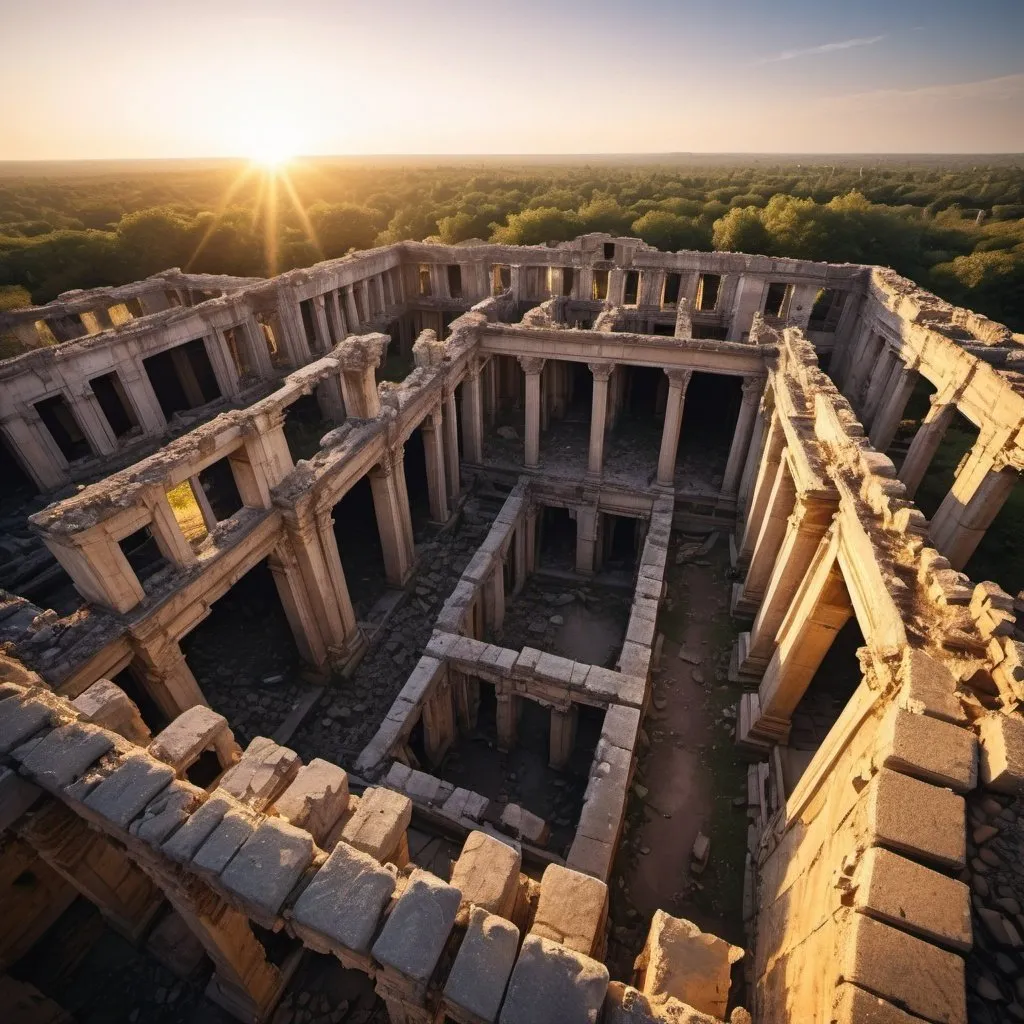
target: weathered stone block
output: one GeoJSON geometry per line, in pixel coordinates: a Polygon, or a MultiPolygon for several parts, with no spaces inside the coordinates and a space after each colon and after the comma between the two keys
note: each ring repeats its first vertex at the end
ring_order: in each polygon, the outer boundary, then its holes
{"type": "Polygon", "coordinates": [[[484,1021],[489,1024],[497,1020],[507,983],[515,964],[519,938],[519,929],[502,917],[488,913],[479,906],[471,911],[468,928],[444,988],[444,1004],[447,1015],[466,1022],[484,1021]]]}
{"type": "Polygon", "coordinates": [[[531,933],[525,938],[508,986],[508,991],[498,1020],[502,1024],[596,1024],[605,996],[609,980],[608,970],[604,965],[563,945],[531,933]]]}
{"type": "Polygon", "coordinates": [[[1010,714],[993,713],[985,716],[976,723],[979,733],[980,768],[981,780],[986,787],[995,791],[1017,795],[1024,793],[1024,718],[1017,711],[1010,714]]]}
{"type": "Polygon", "coordinates": [[[87,795],[84,802],[93,811],[122,828],[126,828],[131,821],[142,813],[147,804],[171,783],[175,776],[172,768],[143,753],[138,753],[131,756],[87,795]]]}
{"type": "Polygon", "coordinates": [[[344,770],[331,762],[317,758],[299,769],[295,779],[277,800],[274,806],[274,812],[292,824],[309,832],[318,845],[323,845],[331,831],[348,809],[349,799],[348,775],[344,770]]]}
{"type": "Polygon", "coordinates": [[[380,861],[391,855],[400,844],[411,819],[412,803],[408,797],[382,788],[370,787],[365,790],[353,815],[343,827],[341,837],[343,841],[380,861]]]}
{"type": "Polygon", "coordinates": [[[491,914],[509,918],[513,910],[518,889],[521,855],[519,851],[480,831],[472,831],[466,839],[461,854],[453,866],[450,883],[461,891],[463,907],[476,906],[491,914]]]}
{"type": "Polygon", "coordinates": [[[731,966],[743,956],[743,949],[731,945],[713,934],[703,932],[690,921],[672,917],[659,909],[654,913],[645,946],[636,963],[639,989],[653,1001],[673,997],[699,1011],[718,1018],[724,1018],[729,994],[731,966]]]}
{"type": "Polygon", "coordinates": [[[603,946],[603,931],[607,917],[608,893],[606,883],[588,875],[553,864],[547,867],[542,875],[539,901],[531,933],[564,945],[588,956],[603,946]]]}
{"type": "Polygon", "coordinates": [[[917,715],[893,706],[887,717],[879,738],[879,752],[881,763],[888,767],[952,789],[961,793],[969,791],[976,785],[977,773],[976,755],[977,745],[974,732],[925,715],[917,715]]]}
{"type": "Polygon", "coordinates": [[[265,737],[255,737],[246,749],[238,763],[221,777],[219,786],[244,805],[258,811],[265,810],[295,778],[301,765],[297,754],[265,737]]]}

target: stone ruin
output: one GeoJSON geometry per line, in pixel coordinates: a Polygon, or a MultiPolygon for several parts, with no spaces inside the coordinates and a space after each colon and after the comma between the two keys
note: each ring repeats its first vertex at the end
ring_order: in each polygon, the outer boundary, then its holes
{"type": "MultiPolygon", "coordinates": [[[[962,571],[1012,492],[1024,462],[1024,339],[883,269],[720,253],[661,253],[634,239],[592,235],[550,247],[401,243],[259,281],[168,272],[122,288],[67,293],[50,305],[0,315],[0,331],[26,350],[0,364],[0,462],[4,476],[0,640],[0,989],[20,1022],[70,1018],[18,974],[18,964],[78,897],[96,906],[110,928],[153,955],[192,943],[213,964],[205,995],[240,1021],[293,1020],[287,986],[311,950],[367,978],[391,1022],[816,1022],[842,1024],[1024,1020],[1024,719],[1024,640],[1015,597],[962,571]],[[620,981],[606,967],[614,864],[622,849],[638,759],[667,702],[658,696],[669,653],[660,618],[673,603],[670,569],[728,536],[738,636],[728,666],[737,748],[749,762],[741,947],[660,908],[642,922],[642,950],[620,981]],[[499,753],[540,743],[543,772],[585,764],[575,805],[491,793],[480,735],[499,753]],[[930,522],[913,500],[957,414],[979,432],[930,522]],[[576,651],[553,640],[570,608],[586,607],[596,585],[616,587],[622,621],[576,651]],[[295,664],[263,677],[260,691],[235,687],[229,643],[258,653],[288,646],[295,664]],[[235,612],[231,635],[218,610],[262,571],[284,632],[235,612]],[[419,862],[410,835],[442,835],[455,852],[445,872],[419,862]],[[913,393],[925,381],[935,392],[906,450],[895,442],[913,393]],[[851,635],[852,684],[822,710],[839,649],[851,635]],[[541,607],[532,595],[545,578],[566,590],[541,607]]],[[[668,853],[703,870],[708,837],[668,853]]]]}

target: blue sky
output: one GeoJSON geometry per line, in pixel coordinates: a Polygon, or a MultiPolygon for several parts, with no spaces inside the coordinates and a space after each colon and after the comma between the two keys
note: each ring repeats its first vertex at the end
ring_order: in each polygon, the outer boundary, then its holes
{"type": "Polygon", "coordinates": [[[1024,152],[1024,0],[815,2],[799,0],[717,2],[681,0],[519,0],[498,5],[492,0],[273,0],[178,0],[162,4],[129,0],[0,0],[0,93],[6,97],[0,128],[0,159],[239,155],[279,150],[283,153],[798,152],[1024,152]]]}

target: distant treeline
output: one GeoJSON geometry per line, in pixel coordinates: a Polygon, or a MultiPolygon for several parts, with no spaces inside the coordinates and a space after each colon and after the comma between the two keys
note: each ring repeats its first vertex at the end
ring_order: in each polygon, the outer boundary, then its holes
{"type": "Polygon", "coordinates": [[[64,290],[125,283],[174,265],[201,272],[264,276],[378,244],[407,239],[436,239],[450,244],[475,238],[527,244],[566,240],[589,230],[634,235],[661,249],[722,249],[820,260],[874,263],[892,267],[948,298],[1024,331],[1024,165],[1011,158],[888,159],[847,157],[814,163],[752,156],[747,163],[609,161],[499,164],[494,161],[383,160],[375,164],[324,160],[298,162],[277,176],[235,164],[123,165],[115,172],[98,173],[67,165],[14,178],[9,165],[0,179],[0,308],[48,301],[64,290]]]}

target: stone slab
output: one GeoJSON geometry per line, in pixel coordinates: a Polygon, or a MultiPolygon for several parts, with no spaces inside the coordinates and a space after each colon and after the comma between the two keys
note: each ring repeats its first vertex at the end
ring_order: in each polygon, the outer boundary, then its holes
{"type": "Polygon", "coordinates": [[[453,866],[450,883],[461,891],[463,905],[482,908],[487,913],[510,918],[518,890],[521,854],[518,850],[480,831],[472,831],[466,839],[461,854],[453,866]]]}
{"type": "Polygon", "coordinates": [[[131,755],[85,797],[84,802],[93,812],[125,829],[160,792],[164,790],[175,777],[174,769],[140,752],[131,755]]]}
{"type": "Polygon", "coordinates": [[[222,731],[228,731],[227,719],[206,706],[196,705],[183,712],[150,742],[148,749],[152,756],[170,765],[179,773],[192,764],[222,731]]]}
{"type": "Polygon", "coordinates": [[[213,794],[200,806],[162,846],[162,851],[174,861],[184,864],[190,862],[197,852],[218,826],[227,812],[238,806],[235,802],[216,789],[213,794]]]}
{"type": "Polygon", "coordinates": [[[255,830],[255,824],[248,814],[241,810],[229,810],[199,849],[192,861],[193,866],[197,869],[218,875],[224,870],[241,847],[252,835],[255,830]]]}
{"type": "Polygon", "coordinates": [[[603,930],[607,915],[608,893],[606,884],[598,879],[552,863],[547,867],[542,875],[538,905],[530,933],[562,944],[589,957],[595,949],[603,947],[603,930]]]}
{"type": "Polygon", "coordinates": [[[221,874],[221,883],[244,902],[258,907],[268,915],[275,916],[303,872],[310,864],[314,851],[313,840],[307,832],[278,819],[266,818],[241,847],[221,874]]]}
{"type": "Polygon", "coordinates": [[[610,975],[604,965],[576,951],[532,933],[525,939],[511,977],[499,1018],[501,1024],[596,1024],[604,1002],[610,975]]]}
{"type": "MultiPolygon", "coordinates": [[[[104,730],[82,723],[72,723],[54,729],[32,746],[21,760],[22,771],[45,788],[52,790],[62,789],[71,784],[105,754],[112,750],[115,744],[104,730]]],[[[18,750],[13,755],[18,758],[18,750]]]]}
{"type": "Polygon", "coordinates": [[[881,763],[888,767],[939,785],[947,786],[960,794],[974,789],[977,779],[977,742],[972,730],[924,715],[913,714],[899,707],[893,707],[888,715],[879,740],[881,763]]]}
{"type": "Polygon", "coordinates": [[[1000,792],[1016,795],[1024,794],[1024,717],[1016,711],[1011,714],[993,713],[982,717],[976,724],[979,731],[979,763],[981,780],[987,788],[1000,792]]]}
{"type": "Polygon", "coordinates": [[[517,927],[502,917],[488,913],[479,906],[471,911],[468,927],[444,988],[444,1003],[464,1018],[489,1024],[497,1020],[505,990],[516,960],[520,932],[517,927]]]}
{"type": "Polygon", "coordinates": [[[295,903],[292,914],[295,924],[303,930],[304,942],[311,936],[315,947],[327,953],[337,946],[360,953],[368,952],[381,916],[393,893],[396,882],[394,874],[368,855],[354,849],[343,843],[339,843],[295,903]]]}
{"type": "Polygon", "coordinates": [[[274,812],[292,824],[309,832],[316,843],[322,845],[333,828],[348,809],[349,799],[348,777],[344,769],[323,759],[317,758],[300,768],[294,780],[277,800],[274,806],[274,812]]]}
{"type": "Polygon", "coordinates": [[[354,813],[343,827],[341,837],[348,844],[380,861],[391,854],[399,844],[411,820],[412,802],[407,796],[377,787],[368,787],[364,792],[354,813]]]}
{"type": "Polygon", "coordinates": [[[410,877],[407,887],[395,905],[379,937],[372,947],[373,958],[424,988],[428,982],[441,955],[455,921],[461,897],[459,890],[443,882],[428,872],[416,868],[410,877]]]}

